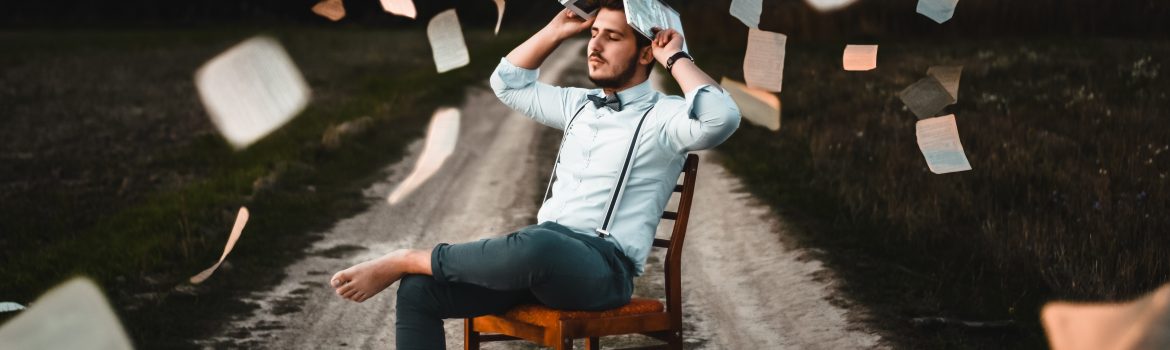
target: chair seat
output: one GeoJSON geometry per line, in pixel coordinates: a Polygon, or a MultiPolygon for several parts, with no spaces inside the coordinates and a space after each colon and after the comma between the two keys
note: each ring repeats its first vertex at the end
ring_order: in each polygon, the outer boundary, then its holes
{"type": "Polygon", "coordinates": [[[542,305],[528,304],[516,306],[499,317],[545,327],[555,326],[560,320],[581,319],[601,319],[613,317],[643,314],[662,313],[665,308],[662,302],[656,299],[632,298],[630,303],[618,308],[601,311],[570,311],[553,309],[542,305]]]}

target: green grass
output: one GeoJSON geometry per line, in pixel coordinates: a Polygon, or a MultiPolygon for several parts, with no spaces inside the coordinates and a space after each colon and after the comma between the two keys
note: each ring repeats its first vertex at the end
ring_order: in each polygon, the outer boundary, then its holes
{"type": "MultiPolygon", "coordinates": [[[[845,73],[839,65],[844,44],[788,41],[783,100],[783,129],[777,132],[746,124],[718,150],[725,164],[757,195],[798,224],[800,244],[825,251],[820,255],[843,277],[842,289],[875,311],[865,320],[902,348],[1036,348],[1046,346],[1037,316],[1042,303],[1051,299],[1116,300],[1134,297],[1170,280],[1169,230],[1170,117],[1165,66],[1170,43],[1139,40],[1022,38],[1005,40],[956,41],[882,41],[877,71],[845,73]],[[945,175],[930,174],[915,141],[915,118],[896,97],[900,90],[923,76],[930,65],[964,65],[958,103],[947,110],[956,114],[963,145],[975,170],[945,175]],[[941,316],[972,320],[1015,319],[1021,326],[1008,330],[980,331],[951,328],[915,328],[908,320],[922,316],[941,316]]],[[[716,43],[691,43],[709,73],[742,79],[743,38],[716,43]]]]}
{"type": "Polygon", "coordinates": [[[188,340],[205,336],[227,315],[249,307],[237,300],[248,292],[279,281],[281,269],[317,237],[311,234],[364,207],[360,190],[383,175],[380,169],[401,158],[406,145],[421,135],[433,110],[442,105],[459,106],[466,88],[482,85],[497,61],[522,38],[507,32],[496,38],[482,31],[467,32],[473,65],[440,75],[435,72],[425,34],[422,30],[308,29],[269,29],[233,28],[197,30],[49,32],[19,32],[0,35],[8,50],[0,59],[14,66],[5,72],[5,84],[22,84],[24,88],[4,92],[15,121],[3,161],[9,164],[0,176],[15,191],[3,192],[4,252],[0,256],[1,298],[25,302],[73,275],[87,275],[103,285],[138,346],[147,348],[189,346],[188,340]],[[235,152],[211,129],[193,91],[193,72],[204,60],[257,32],[279,38],[303,72],[314,91],[310,106],[293,121],[244,151],[235,152]],[[172,290],[217,259],[238,207],[248,206],[253,215],[225,270],[220,271],[191,295],[172,290]],[[322,133],[331,126],[368,116],[373,122],[366,131],[346,139],[334,150],[321,146],[322,133]],[[126,115],[123,105],[136,105],[155,117],[139,120],[126,115]],[[49,182],[37,179],[58,169],[49,182]],[[51,102],[76,111],[45,107],[51,102]],[[176,180],[149,181],[159,176],[176,180]],[[75,176],[81,180],[59,184],[75,176]]]}

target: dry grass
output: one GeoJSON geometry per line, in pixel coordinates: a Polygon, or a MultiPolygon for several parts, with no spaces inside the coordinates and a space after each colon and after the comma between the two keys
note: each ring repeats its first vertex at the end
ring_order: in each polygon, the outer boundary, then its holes
{"type": "MultiPolygon", "coordinates": [[[[744,127],[720,149],[732,171],[745,179],[751,189],[789,216],[807,219],[805,243],[828,249],[827,259],[846,275],[844,289],[876,308],[876,317],[870,320],[907,346],[1033,347],[1043,345],[1036,323],[1039,304],[1048,299],[1113,300],[1133,297],[1170,280],[1170,199],[1170,98],[1166,68],[1170,42],[1102,39],[1017,39],[969,42],[882,42],[878,71],[845,73],[840,67],[841,45],[789,42],[785,73],[783,129],[775,134],[757,126],[744,127]],[[897,98],[898,91],[923,76],[930,65],[965,65],[958,104],[947,108],[957,116],[962,143],[975,170],[945,175],[930,174],[915,142],[914,117],[897,98]],[[904,324],[911,317],[938,315],[981,320],[1011,318],[1022,322],[1024,333],[973,334],[959,330],[921,330],[904,324]]],[[[708,69],[734,77],[740,76],[742,47],[731,44],[704,47],[708,69]]]]}

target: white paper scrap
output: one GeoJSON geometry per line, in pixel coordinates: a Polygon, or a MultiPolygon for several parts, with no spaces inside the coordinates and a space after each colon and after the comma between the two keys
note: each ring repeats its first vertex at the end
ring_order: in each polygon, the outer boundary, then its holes
{"type": "Polygon", "coordinates": [[[1041,314],[1043,324],[1052,350],[1140,349],[1170,349],[1170,285],[1164,285],[1157,290],[1135,300],[1119,303],[1088,303],[1054,302],[1045,305],[1041,314]]]}
{"type": "Polygon", "coordinates": [[[238,240],[249,218],[249,212],[246,207],[241,207],[238,212],[236,220],[231,231],[223,252],[220,259],[212,266],[189,279],[189,283],[196,284],[201,283],[211,276],[220,265],[222,264],[226,257],[231,251],[238,240]]]}
{"type": "Polygon", "coordinates": [[[759,28],[762,9],[763,0],[733,0],[730,9],[730,14],[737,18],[743,23],[750,28],[759,28]]]}
{"type": "Polygon", "coordinates": [[[820,12],[826,12],[838,10],[846,7],[853,4],[856,0],[806,0],[806,4],[807,3],[816,10],[820,12]]]}
{"type": "Polygon", "coordinates": [[[953,99],[957,101],[958,97],[958,92],[963,66],[933,66],[928,69],[927,74],[938,80],[953,99]]]}
{"type": "Polygon", "coordinates": [[[495,27],[494,34],[498,35],[499,30],[501,25],[505,10],[505,0],[493,0],[497,6],[498,10],[498,16],[497,23],[495,27]]]}
{"type": "Polygon", "coordinates": [[[412,0],[381,0],[381,4],[385,12],[387,12],[398,16],[407,17],[415,20],[417,16],[417,11],[412,0]]]}
{"type": "Polygon", "coordinates": [[[738,107],[743,118],[755,124],[766,127],[774,131],[779,130],[781,125],[780,114],[780,99],[774,94],[767,91],[753,88],[724,76],[720,84],[729,94],[738,107]]]}
{"type": "Polygon", "coordinates": [[[244,148],[288,122],[307,105],[310,93],[308,85],[287,53],[275,39],[259,36],[244,41],[212,59],[197,71],[195,78],[200,97],[214,124],[224,137],[237,149],[244,148]]]}
{"type": "Polygon", "coordinates": [[[940,24],[945,22],[951,19],[957,6],[958,0],[919,0],[916,9],[917,13],[921,14],[931,19],[940,24]]]}
{"type": "Polygon", "coordinates": [[[50,290],[39,298],[27,309],[0,327],[0,347],[6,350],[62,349],[83,349],[114,350],[133,349],[131,343],[122,325],[99,288],[90,280],[83,278],[75,278],[50,290]]]}
{"type": "Polygon", "coordinates": [[[967,159],[961,143],[954,114],[945,116],[920,120],[916,123],[916,135],[919,146],[927,162],[930,171],[936,174],[941,174],[971,170],[972,168],[967,159]]]}
{"type": "Polygon", "coordinates": [[[440,108],[434,114],[430,123],[422,152],[413,170],[389,196],[386,200],[391,204],[396,204],[422,185],[440,169],[447,158],[454,152],[458,139],[461,114],[459,110],[454,108],[440,108]]]}
{"type": "Polygon", "coordinates": [[[343,18],[346,14],[342,0],[322,0],[311,8],[313,12],[330,20],[335,22],[343,18]]]}
{"type": "Polygon", "coordinates": [[[449,9],[433,17],[427,26],[427,33],[432,49],[437,71],[442,73],[470,64],[470,59],[457,14],[454,9],[449,9]]]}
{"type": "Polygon", "coordinates": [[[25,308],[24,306],[18,303],[12,302],[0,302],[0,313],[12,312],[17,311],[24,310],[25,308]]]}
{"type": "Polygon", "coordinates": [[[849,71],[865,71],[872,70],[877,68],[877,61],[878,45],[847,45],[844,51],[842,59],[844,70],[849,71]]]}
{"type": "Polygon", "coordinates": [[[786,35],[757,29],[750,28],[744,64],[744,70],[745,80],[748,86],[774,92],[780,92],[782,87],[784,62],[785,56],[786,35]]]}

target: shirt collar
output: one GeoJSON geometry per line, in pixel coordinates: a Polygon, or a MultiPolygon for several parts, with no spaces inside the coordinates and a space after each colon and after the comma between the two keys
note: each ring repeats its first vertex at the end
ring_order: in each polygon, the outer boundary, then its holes
{"type": "MultiPolygon", "coordinates": [[[[649,78],[643,82],[639,84],[617,92],[617,95],[623,106],[626,106],[641,103],[648,100],[652,96],[655,91],[652,87],[649,78]]],[[[605,94],[604,90],[596,90],[596,95],[604,97],[605,94]]]]}

